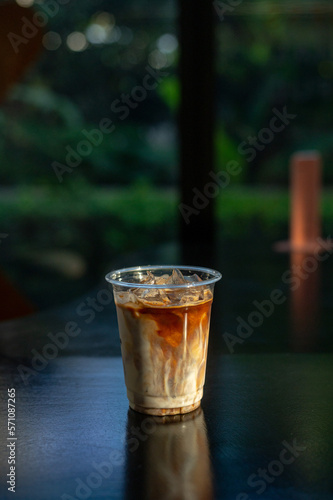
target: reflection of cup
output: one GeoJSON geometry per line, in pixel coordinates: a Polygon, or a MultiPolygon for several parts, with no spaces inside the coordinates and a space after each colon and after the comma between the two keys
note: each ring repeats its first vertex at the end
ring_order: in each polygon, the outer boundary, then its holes
{"type": "Polygon", "coordinates": [[[210,500],[214,499],[212,474],[206,426],[202,409],[200,407],[193,412],[185,415],[164,416],[159,418],[146,416],[129,410],[128,415],[126,445],[127,464],[126,468],[128,477],[126,478],[127,490],[126,500],[136,499],[153,500],[174,500],[178,499],[187,500],[210,500]]]}
{"type": "Polygon", "coordinates": [[[214,284],[221,278],[221,274],[210,269],[179,266],[176,271],[168,266],[147,266],[112,271],[105,278],[112,283],[116,305],[127,394],[131,408],[140,412],[155,415],[171,415],[190,412],[198,407],[202,398],[205,378],[210,316],[214,284]]]}

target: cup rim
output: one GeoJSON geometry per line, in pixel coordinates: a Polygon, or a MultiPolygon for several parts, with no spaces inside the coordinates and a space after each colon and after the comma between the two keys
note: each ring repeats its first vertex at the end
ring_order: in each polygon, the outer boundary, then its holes
{"type": "Polygon", "coordinates": [[[106,274],[105,279],[113,285],[123,286],[129,288],[161,289],[178,289],[191,288],[213,284],[222,278],[222,274],[218,271],[209,268],[197,266],[175,265],[147,265],[143,266],[135,266],[113,270],[106,274]],[[137,283],[122,281],[119,280],[120,274],[125,274],[126,272],[137,271],[151,271],[154,270],[160,270],[167,269],[191,270],[195,272],[204,272],[211,275],[211,278],[206,279],[199,282],[191,282],[183,284],[153,284],[137,283]],[[118,273],[118,280],[117,276],[118,273]]]}

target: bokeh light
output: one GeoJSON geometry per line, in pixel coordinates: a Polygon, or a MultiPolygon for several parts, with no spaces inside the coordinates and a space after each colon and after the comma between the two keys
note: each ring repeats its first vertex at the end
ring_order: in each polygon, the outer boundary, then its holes
{"type": "Polygon", "coordinates": [[[148,61],[151,66],[155,69],[160,69],[167,66],[168,64],[168,59],[166,55],[162,53],[158,50],[155,50],[149,54],[148,61]]]}
{"type": "Polygon", "coordinates": [[[61,46],[62,42],[62,40],[60,36],[57,32],[50,31],[43,36],[43,38],[42,42],[45,49],[52,51],[56,50],[61,46]]]}
{"type": "Polygon", "coordinates": [[[115,18],[112,13],[105,12],[101,12],[94,16],[93,21],[94,24],[97,24],[103,27],[108,27],[112,28],[115,24],[115,18]]]}
{"type": "Polygon", "coordinates": [[[169,54],[175,51],[178,47],[178,42],[177,37],[173,35],[168,33],[163,35],[157,40],[157,47],[160,52],[164,54],[169,54]]]}
{"type": "Polygon", "coordinates": [[[119,41],[122,35],[122,31],[120,27],[116,26],[112,29],[112,30],[108,38],[107,43],[115,43],[119,41]]]}
{"type": "Polygon", "coordinates": [[[66,42],[69,49],[75,52],[80,52],[86,49],[88,46],[87,40],[84,34],[80,32],[72,32],[67,38],[66,42]]]}
{"type": "Polygon", "coordinates": [[[16,2],[19,6],[27,8],[32,6],[34,4],[34,0],[16,0],[16,2]]]}
{"type": "Polygon", "coordinates": [[[119,40],[121,34],[115,26],[115,17],[111,14],[107,12],[101,12],[92,17],[91,23],[87,27],[85,32],[87,40],[92,44],[103,44],[112,43],[115,41],[119,40]]]}
{"type": "Polygon", "coordinates": [[[121,35],[119,39],[119,44],[123,45],[127,45],[130,44],[133,39],[133,33],[131,29],[125,26],[123,26],[119,29],[121,29],[121,35]]]}
{"type": "Polygon", "coordinates": [[[88,26],[85,32],[87,40],[91,43],[94,44],[99,44],[106,43],[109,34],[107,29],[99,24],[97,24],[93,23],[88,26]]]}

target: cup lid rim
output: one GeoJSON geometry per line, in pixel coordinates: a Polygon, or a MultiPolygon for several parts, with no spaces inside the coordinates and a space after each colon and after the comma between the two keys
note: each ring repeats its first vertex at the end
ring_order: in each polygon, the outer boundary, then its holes
{"type": "Polygon", "coordinates": [[[222,274],[218,271],[209,268],[197,266],[175,265],[146,265],[142,266],[135,266],[113,270],[106,274],[105,279],[112,284],[132,288],[165,289],[165,288],[172,289],[176,289],[189,288],[212,284],[216,282],[222,278],[222,274]],[[190,282],[183,284],[149,284],[123,281],[119,280],[120,273],[125,274],[126,272],[155,270],[166,270],[179,269],[180,271],[185,270],[191,270],[195,272],[203,272],[211,275],[211,277],[198,282],[190,282]],[[118,278],[116,277],[118,272],[118,278]]]}

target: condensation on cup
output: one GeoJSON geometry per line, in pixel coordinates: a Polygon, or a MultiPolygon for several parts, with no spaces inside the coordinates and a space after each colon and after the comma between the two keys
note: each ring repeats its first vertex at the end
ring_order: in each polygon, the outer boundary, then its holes
{"type": "Polygon", "coordinates": [[[113,271],[107,274],[106,280],[112,283],[117,313],[126,387],[130,408],[142,413],[161,416],[188,413],[199,407],[203,394],[206,366],[210,319],[214,285],[222,277],[219,272],[201,267],[179,266],[175,268],[168,266],[144,266],[113,271]]]}

